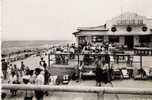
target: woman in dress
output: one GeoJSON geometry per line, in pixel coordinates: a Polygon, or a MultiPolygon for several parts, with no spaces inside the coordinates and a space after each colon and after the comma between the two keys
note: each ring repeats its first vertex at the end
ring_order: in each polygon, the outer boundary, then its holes
{"type": "Polygon", "coordinates": [[[101,59],[101,56],[98,56],[98,58],[96,62],[96,84],[97,86],[101,86],[101,82],[103,79],[102,75],[102,71],[103,63],[101,59]]]}

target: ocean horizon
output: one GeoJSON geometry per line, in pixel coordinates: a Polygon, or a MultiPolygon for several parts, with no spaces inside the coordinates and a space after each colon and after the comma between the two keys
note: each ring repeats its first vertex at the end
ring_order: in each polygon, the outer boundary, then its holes
{"type": "Polygon", "coordinates": [[[65,45],[69,43],[73,43],[75,41],[69,40],[8,40],[4,41],[1,41],[1,46],[2,54],[8,54],[8,53],[20,50],[28,49],[37,48],[48,47],[52,45],[65,45]]]}

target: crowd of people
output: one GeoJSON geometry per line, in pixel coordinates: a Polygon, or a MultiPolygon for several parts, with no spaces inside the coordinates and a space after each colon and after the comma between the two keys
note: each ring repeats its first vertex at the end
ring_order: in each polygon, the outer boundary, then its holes
{"type": "MultiPolygon", "coordinates": [[[[56,62],[56,64],[63,64],[68,63],[68,60],[71,59],[75,59],[76,57],[75,53],[76,54],[79,54],[78,60],[79,58],[78,65],[75,71],[76,72],[75,76],[76,75],[78,81],[81,80],[83,71],[84,71],[84,65],[86,65],[95,64],[96,66],[95,75],[96,73],[96,84],[97,86],[101,86],[101,82],[107,83],[111,81],[111,77],[110,60],[110,54],[112,50],[112,44],[108,43],[104,43],[101,45],[93,45],[89,43],[84,44],[86,45],[79,45],[77,48],[75,44],[69,45],[62,47],[61,46],[55,47],[51,47],[49,53],[54,54],[59,54],[64,53],[68,55],[69,56],[63,55],[57,55],[55,56],[56,62]]],[[[48,85],[49,83],[49,78],[51,74],[50,73],[48,69],[47,64],[43,58],[40,59],[39,66],[41,66],[34,69],[36,70],[31,70],[29,67],[25,65],[23,61],[21,61],[21,63],[20,67],[15,64],[10,64],[5,61],[5,59],[2,59],[2,66],[3,78],[4,80],[8,80],[8,83],[13,84],[27,84],[44,85],[48,85]]],[[[49,95],[47,91],[44,93],[44,91],[35,91],[35,96],[37,99],[38,100],[42,100],[44,94],[49,95]]],[[[34,96],[32,92],[27,90],[25,94],[25,99],[23,100],[32,100],[33,96],[34,96]]],[[[13,97],[14,96],[15,96],[17,91],[18,90],[12,90],[10,91],[13,97]]]]}
{"type": "Polygon", "coordinates": [[[85,70],[84,66],[87,65],[87,66],[91,65],[95,65],[96,67],[95,71],[96,79],[97,86],[101,86],[101,82],[104,82],[106,84],[109,82],[111,82],[112,69],[110,65],[110,56],[112,49],[112,44],[106,43],[101,44],[103,45],[92,45],[88,43],[85,44],[87,45],[80,45],[77,50],[74,51],[77,51],[79,58],[79,62],[78,66],[75,67],[75,72],[76,72],[75,74],[77,82],[78,82],[82,79],[82,75],[85,70]]]}
{"type": "Polygon", "coordinates": [[[99,85],[97,86],[100,86],[101,81],[105,81],[103,82],[106,83],[110,81],[111,80],[111,76],[110,59],[110,55],[108,54],[111,54],[113,50],[113,44],[111,43],[105,42],[107,43],[103,43],[100,45],[95,45],[90,43],[86,43],[77,47],[73,43],[70,47],[69,45],[63,47],[59,46],[59,47],[52,48],[52,54],[55,54],[55,58],[56,64],[65,64],[70,59],[75,59],[77,57],[79,63],[77,67],[76,65],[75,72],[75,76],[77,80],[77,81],[81,80],[83,71],[84,71],[84,65],[92,65],[92,64],[96,65],[96,80],[99,85]]]}
{"type": "MultiPolygon", "coordinates": [[[[32,70],[27,66],[25,65],[23,61],[21,61],[21,66],[19,67],[18,68],[16,64],[12,65],[14,64],[9,64],[4,60],[6,59],[2,59],[2,70],[3,74],[2,79],[4,79],[4,81],[6,81],[10,84],[26,84],[43,85],[48,85],[49,83],[49,81],[50,73],[48,69],[47,64],[43,58],[41,58],[39,65],[39,67],[37,67],[33,70],[32,70]]],[[[47,91],[43,92],[45,91],[35,91],[35,93],[31,91],[26,90],[25,92],[25,96],[24,100],[32,100],[33,96],[34,96],[34,94],[37,99],[38,100],[43,100],[43,94],[48,95],[48,92],[47,91]]],[[[17,90],[10,90],[12,98],[14,96],[16,96],[17,92],[17,90]]]]}
{"type": "Polygon", "coordinates": [[[55,58],[56,64],[68,64],[69,59],[75,59],[75,55],[74,55],[76,52],[76,48],[75,43],[71,44],[72,45],[67,44],[66,46],[62,46],[52,47],[50,49],[50,54],[54,54],[53,55],[55,54],[55,58]]]}
{"type": "MultiPolygon", "coordinates": [[[[77,45],[73,43],[72,45],[67,44],[66,46],[62,46],[52,47],[50,49],[50,54],[56,54],[55,57],[56,64],[68,64],[68,61],[71,59],[76,59],[74,58],[78,56],[75,55],[80,54],[78,55],[82,54],[80,55],[84,54],[84,57],[83,55],[85,65],[89,65],[93,63],[95,61],[95,57],[91,55],[88,54],[93,54],[93,53],[97,54],[102,53],[107,53],[105,52],[112,53],[114,50],[114,45],[111,43],[106,42],[104,43],[103,43],[99,45],[91,44],[92,43],[87,43],[76,46],[77,45]]],[[[78,57],[81,59],[82,56],[78,57]]]]}

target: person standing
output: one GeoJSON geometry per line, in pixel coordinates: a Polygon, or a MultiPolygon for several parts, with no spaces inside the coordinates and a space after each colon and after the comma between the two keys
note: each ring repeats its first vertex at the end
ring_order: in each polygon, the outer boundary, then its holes
{"type": "Polygon", "coordinates": [[[6,80],[7,76],[7,71],[8,65],[6,61],[4,60],[6,59],[2,59],[2,71],[4,76],[4,80],[6,80]]]}
{"type": "Polygon", "coordinates": [[[84,63],[82,62],[80,62],[79,67],[79,81],[82,79],[82,75],[84,70],[84,63]]]}
{"type": "Polygon", "coordinates": [[[109,56],[108,51],[105,51],[105,64],[106,62],[109,66],[110,64],[110,54],[109,56]]]}
{"type": "Polygon", "coordinates": [[[70,59],[74,59],[74,55],[75,57],[74,53],[75,53],[74,47],[71,46],[69,50],[70,52],[70,59]]]}
{"type": "MultiPolygon", "coordinates": [[[[24,100],[32,100],[33,98],[34,93],[33,92],[32,90],[27,90],[26,89],[25,94],[24,100]]],[[[28,76],[24,76],[23,79],[23,83],[27,85],[31,85],[30,81],[30,77],[28,76]]]]}
{"type": "MultiPolygon", "coordinates": [[[[12,71],[11,75],[8,82],[11,84],[17,84],[17,76],[15,72],[16,71],[12,71]]],[[[12,94],[12,96],[15,96],[17,91],[18,90],[10,90],[10,91],[12,94]]]]}
{"type": "Polygon", "coordinates": [[[89,59],[89,54],[88,47],[84,47],[82,51],[84,54],[84,65],[89,65],[89,61],[88,63],[89,59]]]}
{"type": "Polygon", "coordinates": [[[42,65],[43,67],[44,62],[45,62],[43,58],[42,57],[39,63],[41,67],[42,65]]]}
{"type": "Polygon", "coordinates": [[[101,55],[99,55],[96,62],[96,84],[97,86],[101,86],[101,82],[103,79],[102,71],[103,63],[101,59],[101,55]]]}
{"type": "Polygon", "coordinates": [[[111,78],[112,70],[110,67],[110,56],[107,50],[105,53],[105,62],[106,66],[105,64],[106,68],[107,72],[106,70],[107,73],[107,82],[111,82],[111,78]]]}
{"type": "Polygon", "coordinates": [[[14,66],[13,70],[17,76],[17,79],[19,85],[19,69],[18,69],[16,64],[14,64],[14,66]]]}
{"type": "Polygon", "coordinates": [[[103,67],[103,74],[102,72],[103,77],[103,81],[106,85],[108,83],[109,79],[109,73],[108,68],[108,64],[106,63],[103,67]]]}
{"type": "MultiPolygon", "coordinates": [[[[44,85],[44,75],[43,71],[39,68],[36,68],[35,70],[36,74],[35,72],[36,76],[35,84],[38,85],[44,85]]],[[[43,98],[44,92],[42,90],[39,90],[35,91],[35,96],[37,100],[43,100],[43,98]]]]}
{"type": "Polygon", "coordinates": [[[79,61],[80,65],[84,64],[84,53],[82,53],[84,52],[80,53],[79,57],[79,61]]]}
{"type": "Polygon", "coordinates": [[[20,76],[22,77],[24,75],[25,67],[23,60],[21,63],[20,72],[20,76]]]}
{"type": "MultiPolygon", "coordinates": [[[[47,65],[45,61],[43,68],[44,66],[44,85],[48,85],[49,84],[49,80],[50,74],[47,68],[47,65]]],[[[45,91],[46,96],[48,96],[48,91],[45,91]]]]}
{"type": "Polygon", "coordinates": [[[8,76],[7,78],[9,81],[9,77],[10,78],[13,67],[11,63],[8,67],[7,72],[8,76]]]}

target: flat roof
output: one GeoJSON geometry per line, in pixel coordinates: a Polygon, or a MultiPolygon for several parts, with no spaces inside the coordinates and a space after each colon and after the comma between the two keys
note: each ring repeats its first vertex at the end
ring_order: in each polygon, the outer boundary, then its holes
{"type": "Polygon", "coordinates": [[[91,30],[89,31],[94,30],[92,31],[96,30],[99,31],[97,30],[102,31],[108,31],[108,28],[107,30],[106,25],[100,25],[102,26],[90,27],[78,27],[77,30],[91,30]]]}

